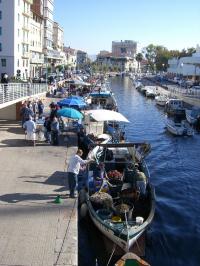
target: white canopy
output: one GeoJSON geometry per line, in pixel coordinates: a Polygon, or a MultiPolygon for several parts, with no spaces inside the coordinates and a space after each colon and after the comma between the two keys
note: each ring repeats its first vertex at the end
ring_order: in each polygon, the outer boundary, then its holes
{"type": "Polygon", "coordinates": [[[125,122],[129,122],[121,113],[109,110],[103,109],[100,109],[96,110],[91,110],[87,111],[93,119],[99,122],[102,121],[112,121],[125,122]]]}

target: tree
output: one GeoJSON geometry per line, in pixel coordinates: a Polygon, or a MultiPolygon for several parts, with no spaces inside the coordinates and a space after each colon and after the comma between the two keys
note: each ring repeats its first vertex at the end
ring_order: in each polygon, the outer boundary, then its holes
{"type": "Polygon", "coordinates": [[[137,72],[139,69],[140,64],[143,59],[143,54],[142,53],[138,53],[137,55],[136,53],[136,58],[135,58],[137,62],[138,66],[137,64],[137,72]]]}

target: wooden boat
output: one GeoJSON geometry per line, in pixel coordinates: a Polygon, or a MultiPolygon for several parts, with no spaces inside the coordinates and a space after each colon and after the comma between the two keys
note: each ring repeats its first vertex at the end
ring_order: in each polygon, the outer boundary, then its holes
{"type": "Polygon", "coordinates": [[[127,253],[118,260],[115,264],[115,266],[124,266],[128,265],[132,266],[130,265],[141,266],[150,266],[150,264],[145,261],[135,254],[130,252],[127,253]]]}
{"type": "Polygon", "coordinates": [[[151,223],[153,219],[155,210],[155,198],[154,189],[150,182],[150,174],[144,160],[145,155],[150,151],[150,145],[143,143],[119,143],[117,144],[111,143],[100,144],[90,151],[87,158],[95,160],[89,165],[88,170],[89,189],[86,193],[86,202],[90,216],[96,227],[114,244],[121,248],[123,251],[128,252],[140,236],[141,236],[151,223]],[[101,179],[100,184],[96,185],[96,179],[95,174],[96,170],[100,164],[104,165],[103,175],[101,171],[101,179]],[[94,187],[90,185],[94,183],[94,187]]]}
{"type": "Polygon", "coordinates": [[[167,130],[174,135],[179,136],[192,136],[194,135],[194,131],[184,120],[180,122],[175,122],[171,120],[168,120],[166,124],[167,130]]]}

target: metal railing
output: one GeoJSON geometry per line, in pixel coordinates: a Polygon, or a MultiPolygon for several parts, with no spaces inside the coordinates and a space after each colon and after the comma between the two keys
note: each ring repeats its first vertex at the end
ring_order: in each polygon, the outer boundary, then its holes
{"type": "Polygon", "coordinates": [[[48,85],[46,84],[41,84],[15,83],[9,83],[7,84],[0,84],[0,105],[6,103],[10,102],[15,101],[22,98],[29,97],[42,93],[47,92],[48,88],[48,85]]]}
{"type": "Polygon", "coordinates": [[[167,88],[168,86],[168,91],[169,91],[174,94],[178,95],[182,95],[183,97],[187,97],[200,99],[200,89],[191,88],[187,88],[187,89],[173,85],[168,85],[167,88]]]}

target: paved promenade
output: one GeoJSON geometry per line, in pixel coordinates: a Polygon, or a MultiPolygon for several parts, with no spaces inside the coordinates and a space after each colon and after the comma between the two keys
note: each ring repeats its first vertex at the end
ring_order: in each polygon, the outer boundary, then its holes
{"type": "Polygon", "coordinates": [[[66,194],[66,173],[64,170],[65,159],[75,152],[76,148],[76,138],[73,133],[64,137],[60,146],[53,146],[45,144],[42,142],[35,147],[28,146],[24,138],[24,135],[20,125],[15,121],[0,121],[0,224],[0,265],[9,266],[38,266],[77,265],[77,199],[72,199],[65,195],[60,205],[53,202],[58,194],[66,194]],[[67,143],[69,148],[65,149],[67,143]]]}

